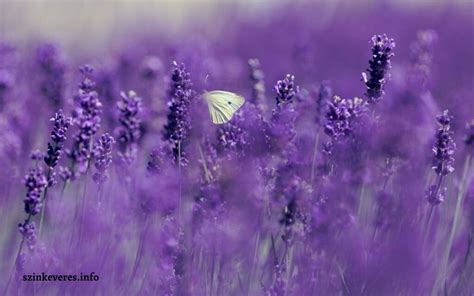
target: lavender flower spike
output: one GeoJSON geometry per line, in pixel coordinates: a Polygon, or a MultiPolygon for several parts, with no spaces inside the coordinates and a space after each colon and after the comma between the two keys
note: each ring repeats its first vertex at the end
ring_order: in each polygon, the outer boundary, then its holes
{"type": "Polygon", "coordinates": [[[36,230],[36,226],[34,222],[30,221],[27,219],[22,223],[18,224],[18,228],[20,233],[21,233],[25,240],[27,245],[30,250],[33,250],[35,246],[37,241],[36,230]]]}
{"type": "Polygon", "coordinates": [[[277,93],[276,102],[278,107],[280,108],[288,104],[293,102],[293,99],[300,89],[296,85],[295,87],[294,79],[295,79],[294,75],[287,74],[285,78],[282,80],[277,81],[276,85],[274,87],[277,93]]]}
{"type": "Polygon", "coordinates": [[[83,170],[85,165],[89,160],[91,154],[92,138],[100,128],[100,115],[102,112],[102,104],[99,99],[97,92],[93,90],[95,84],[89,77],[93,71],[92,67],[85,65],[79,69],[84,76],[83,80],[79,85],[79,91],[75,98],[77,106],[73,113],[73,122],[79,129],[74,138],[73,148],[68,154],[74,163],[79,163],[82,167],[83,170]]]}
{"type": "Polygon", "coordinates": [[[28,215],[34,216],[40,213],[42,205],[41,196],[48,183],[47,179],[42,168],[40,167],[36,167],[31,169],[24,179],[24,183],[27,188],[26,198],[24,199],[25,211],[28,215]]]}
{"type": "Polygon", "coordinates": [[[248,62],[251,72],[251,80],[253,84],[252,95],[251,103],[252,103],[261,108],[265,107],[264,106],[265,98],[265,91],[264,74],[261,69],[260,60],[256,59],[249,59],[248,62]]]}
{"type": "Polygon", "coordinates": [[[448,110],[445,110],[442,115],[437,116],[437,121],[440,126],[437,132],[436,137],[436,143],[432,150],[434,154],[432,167],[436,174],[440,176],[445,176],[451,173],[455,170],[453,166],[454,162],[454,154],[456,146],[452,137],[452,131],[450,131],[450,124],[453,118],[454,117],[449,115],[448,110]]]}
{"type": "Polygon", "coordinates": [[[446,188],[441,188],[443,178],[455,170],[453,166],[454,162],[454,153],[456,149],[456,146],[452,137],[452,131],[450,131],[450,124],[453,118],[453,117],[449,115],[448,110],[445,110],[442,115],[436,117],[439,127],[436,136],[436,142],[432,150],[434,154],[432,164],[432,168],[438,176],[437,183],[430,186],[426,192],[426,197],[430,204],[434,206],[439,204],[444,200],[445,196],[446,188]]]}
{"type": "Polygon", "coordinates": [[[113,137],[107,133],[104,133],[100,138],[95,144],[93,150],[93,154],[95,158],[94,165],[97,171],[93,175],[93,179],[96,184],[100,185],[106,181],[108,177],[107,172],[112,162],[112,147],[115,142],[113,137]]]}
{"type": "Polygon", "coordinates": [[[368,98],[369,103],[376,103],[383,97],[385,84],[389,77],[388,72],[391,68],[391,59],[394,55],[393,51],[395,47],[395,43],[394,39],[388,37],[384,34],[382,35],[374,35],[371,40],[372,46],[372,58],[369,62],[369,68],[367,69],[368,73],[362,73],[363,80],[367,88],[366,95],[368,98]]]}
{"type": "Polygon", "coordinates": [[[344,136],[348,135],[351,131],[350,121],[351,115],[349,103],[347,100],[343,99],[338,96],[334,96],[333,101],[328,104],[328,111],[326,115],[326,123],[324,131],[329,136],[333,139],[337,140],[344,136]]]}
{"type": "Polygon", "coordinates": [[[185,141],[191,128],[190,118],[188,109],[195,94],[191,88],[192,84],[190,78],[190,74],[186,70],[184,64],[179,64],[174,60],[171,78],[171,86],[169,92],[169,96],[167,122],[164,128],[163,138],[170,144],[174,162],[181,165],[186,165],[187,161],[184,150],[185,141]]]}
{"type": "Polygon", "coordinates": [[[137,144],[141,137],[141,120],[138,116],[138,114],[141,110],[142,99],[133,91],[129,91],[128,95],[121,91],[121,100],[116,104],[120,113],[119,116],[120,127],[117,128],[116,133],[119,144],[120,156],[123,161],[130,164],[136,158],[137,150],[137,144]]]}
{"type": "Polygon", "coordinates": [[[47,155],[43,158],[45,162],[49,168],[54,168],[57,164],[60,158],[64,145],[65,140],[67,139],[65,135],[68,129],[71,124],[72,119],[65,117],[62,110],[60,109],[51,120],[53,123],[53,130],[51,133],[51,142],[48,143],[47,155]]]}

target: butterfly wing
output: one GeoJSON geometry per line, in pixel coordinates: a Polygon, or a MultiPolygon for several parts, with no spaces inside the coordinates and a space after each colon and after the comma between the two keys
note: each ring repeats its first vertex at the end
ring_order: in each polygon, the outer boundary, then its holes
{"type": "Polygon", "coordinates": [[[243,97],[231,92],[215,90],[217,91],[213,91],[207,92],[203,95],[208,104],[209,111],[213,124],[223,124],[230,121],[235,112],[240,109],[243,105],[245,101],[243,97]]]}

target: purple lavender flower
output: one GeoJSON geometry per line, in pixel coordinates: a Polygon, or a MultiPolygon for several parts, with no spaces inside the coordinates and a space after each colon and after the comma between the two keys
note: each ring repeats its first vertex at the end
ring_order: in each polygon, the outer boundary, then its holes
{"type": "Polygon", "coordinates": [[[66,133],[71,123],[72,119],[65,117],[62,110],[60,109],[50,121],[54,122],[53,123],[53,130],[51,133],[51,142],[48,143],[47,155],[43,158],[48,167],[53,168],[56,166],[60,158],[64,145],[66,139],[66,133]]]}
{"type": "Polygon", "coordinates": [[[391,67],[391,59],[394,55],[393,51],[395,47],[395,41],[384,34],[382,35],[374,35],[371,40],[372,46],[372,58],[369,62],[368,74],[364,73],[362,74],[364,82],[367,88],[366,96],[368,97],[370,103],[376,103],[384,96],[384,87],[389,77],[388,72],[391,67]]]}
{"type": "Polygon", "coordinates": [[[182,166],[187,164],[188,161],[185,152],[186,141],[191,127],[191,123],[189,113],[189,108],[195,93],[191,88],[192,84],[190,78],[190,74],[186,70],[185,66],[174,61],[171,79],[171,84],[169,92],[167,123],[164,128],[163,139],[169,143],[175,163],[182,166]]]}
{"type": "Polygon", "coordinates": [[[315,116],[315,122],[321,125],[323,125],[325,120],[324,121],[327,111],[329,103],[330,105],[330,101],[332,98],[332,89],[329,81],[322,81],[319,87],[315,107],[316,105],[315,116]]]}
{"type": "Polygon", "coordinates": [[[39,65],[41,77],[40,88],[42,94],[49,102],[53,108],[61,107],[64,103],[63,92],[65,84],[65,66],[59,54],[58,49],[54,44],[46,43],[39,46],[36,53],[38,66],[39,65]]]}
{"type": "Polygon", "coordinates": [[[219,127],[218,131],[218,135],[219,147],[223,150],[229,152],[228,156],[231,156],[232,153],[237,153],[238,156],[243,156],[245,150],[249,143],[249,138],[248,132],[244,129],[243,124],[244,118],[242,112],[237,112],[233,117],[231,121],[219,127]]]}
{"type": "Polygon", "coordinates": [[[115,142],[113,137],[107,133],[104,133],[100,138],[94,145],[92,153],[94,157],[94,165],[97,171],[93,175],[93,179],[97,185],[101,185],[107,180],[108,176],[108,170],[112,162],[112,147],[115,142]]]}
{"type": "Polygon", "coordinates": [[[100,115],[102,112],[102,105],[98,97],[97,92],[93,90],[95,83],[88,77],[93,73],[93,68],[85,64],[80,70],[84,77],[79,86],[78,94],[74,97],[77,105],[73,112],[73,122],[79,129],[74,136],[74,141],[72,150],[68,153],[73,162],[79,164],[83,170],[90,158],[92,145],[92,137],[96,134],[100,127],[100,115]]]}
{"type": "Polygon", "coordinates": [[[40,167],[36,167],[30,169],[29,173],[25,176],[24,181],[24,185],[26,186],[27,190],[26,198],[24,200],[24,208],[26,213],[33,216],[39,213],[41,209],[42,205],[41,195],[48,184],[48,180],[44,173],[43,169],[40,167]]]}
{"type": "Polygon", "coordinates": [[[349,103],[347,100],[343,99],[338,96],[334,96],[333,101],[329,103],[328,107],[328,111],[326,115],[327,120],[325,127],[325,133],[333,139],[337,140],[348,135],[351,131],[350,119],[352,115],[349,109],[349,103]]]}
{"type": "Polygon", "coordinates": [[[434,146],[432,149],[433,153],[432,168],[435,172],[437,176],[437,180],[436,184],[431,185],[425,193],[425,195],[430,204],[434,206],[440,204],[445,198],[446,188],[442,188],[442,182],[444,177],[455,170],[453,166],[454,162],[454,153],[456,149],[456,146],[452,137],[452,132],[450,129],[450,125],[453,117],[449,115],[448,110],[445,110],[442,115],[437,116],[436,119],[439,125],[436,135],[436,141],[434,146]]]}
{"type": "Polygon", "coordinates": [[[141,69],[141,76],[146,79],[149,80],[155,80],[162,71],[163,69],[163,64],[160,58],[155,56],[147,56],[143,61],[141,69]]]}
{"type": "Polygon", "coordinates": [[[473,148],[474,148],[474,120],[469,121],[471,122],[466,123],[466,133],[464,137],[464,141],[467,146],[473,148]]]}
{"type": "Polygon", "coordinates": [[[424,30],[417,32],[417,40],[410,45],[410,49],[411,71],[413,82],[418,84],[423,88],[425,88],[431,73],[431,69],[433,57],[432,53],[433,51],[433,47],[436,42],[438,38],[437,33],[433,30],[424,30]]]}
{"type": "Polygon", "coordinates": [[[21,233],[25,240],[28,247],[30,251],[34,250],[37,241],[36,230],[36,226],[34,222],[30,221],[27,219],[22,223],[18,224],[18,228],[20,233],[21,233]]]}
{"type": "Polygon", "coordinates": [[[151,153],[150,154],[149,159],[147,163],[147,171],[152,174],[155,174],[161,171],[164,160],[166,156],[166,152],[164,151],[163,147],[158,147],[160,148],[153,149],[151,153]]]}
{"type": "Polygon", "coordinates": [[[252,96],[250,102],[259,107],[263,112],[265,105],[265,92],[264,73],[261,68],[260,61],[256,59],[249,59],[248,62],[251,71],[251,75],[250,77],[253,84],[252,92],[252,96]]]}
{"type": "Polygon", "coordinates": [[[439,127],[436,136],[436,141],[435,145],[432,150],[434,154],[433,158],[433,162],[432,169],[440,176],[445,176],[451,173],[455,170],[453,166],[454,162],[454,153],[456,149],[456,146],[452,137],[452,131],[450,130],[450,126],[453,116],[450,116],[448,110],[445,110],[442,115],[437,116],[436,119],[439,125],[439,127]]]}
{"type": "Polygon", "coordinates": [[[58,168],[58,174],[63,181],[64,182],[68,182],[74,179],[74,173],[68,167],[60,166],[58,168]]]}
{"type": "Polygon", "coordinates": [[[295,79],[294,75],[287,74],[285,78],[282,80],[277,81],[276,86],[275,84],[274,88],[277,93],[276,101],[277,107],[281,108],[288,105],[293,102],[293,100],[298,92],[300,87],[296,86],[295,87],[294,79],[295,79]]]}
{"type": "Polygon", "coordinates": [[[137,152],[137,144],[141,137],[141,120],[138,116],[138,114],[141,110],[142,99],[136,95],[135,91],[129,91],[128,96],[123,92],[121,92],[121,101],[117,102],[117,107],[120,113],[119,116],[119,121],[120,125],[115,132],[120,150],[119,155],[123,162],[130,164],[135,160],[137,152]]]}

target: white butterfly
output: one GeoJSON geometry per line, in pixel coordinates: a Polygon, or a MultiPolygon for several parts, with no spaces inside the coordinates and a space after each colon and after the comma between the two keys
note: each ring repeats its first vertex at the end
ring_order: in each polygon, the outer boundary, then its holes
{"type": "Polygon", "coordinates": [[[230,121],[235,112],[239,110],[243,105],[245,103],[245,99],[243,97],[231,92],[224,91],[218,90],[207,92],[203,94],[204,99],[207,101],[210,115],[213,123],[216,124],[222,124],[226,123],[230,121]]]}

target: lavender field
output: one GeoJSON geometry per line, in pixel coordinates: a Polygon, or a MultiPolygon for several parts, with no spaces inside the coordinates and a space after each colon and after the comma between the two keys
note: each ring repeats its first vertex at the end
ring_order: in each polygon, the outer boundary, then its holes
{"type": "Polygon", "coordinates": [[[438,295],[474,295],[474,22],[472,1],[360,1],[280,1],[256,3],[193,1],[181,18],[168,15],[166,1],[146,1],[127,4],[128,17],[123,19],[113,2],[96,6],[91,2],[77,10],[71,5],[49,2],[34,19],[27,3],[16,4],[1,2],[0,71],[0,295],[438,295]],[[221,124],[214,124],[206,96],[217,90],[233,92],[246,101],[229,119],[219,108],[221,124]],[[72,12],[66,27],[60,24],[61,10],[69,7],[72,12]]]}

